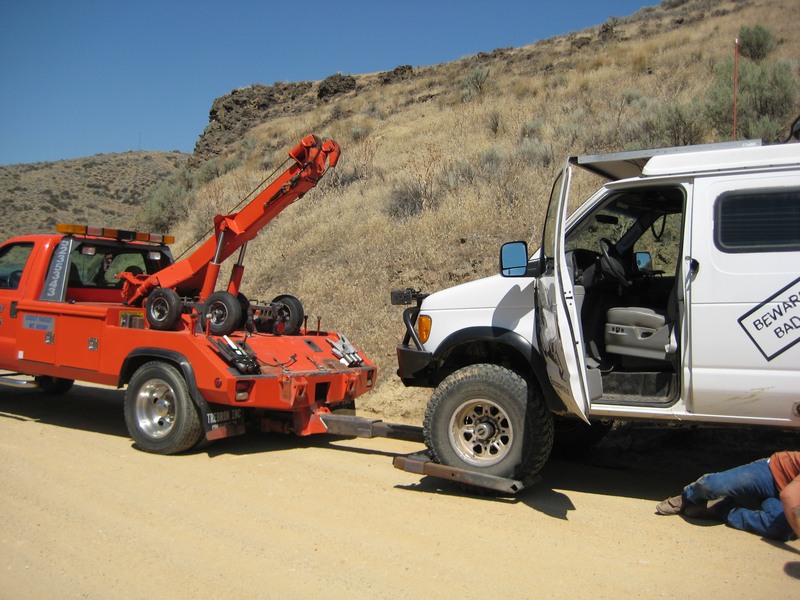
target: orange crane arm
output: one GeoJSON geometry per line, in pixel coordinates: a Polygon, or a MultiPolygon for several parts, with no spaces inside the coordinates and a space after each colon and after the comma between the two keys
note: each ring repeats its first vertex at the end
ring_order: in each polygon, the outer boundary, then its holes
{"type": "MultiPolygon", "coordinates": [[[[197,296],[202,301],[214,292],[221,263],[255,237],[259,231],[287,207],[316,185],[328,169],[335,166],[341,153],[339,145],[332,140],[321,141],[317,136],[309,135],[290,151],[289,155],[294,162],[277,178],[244,207],[240,212],[215,217],[214,235],[186,257],[142,280],[138,280],[133,276],[126,276],[125,304],[136,305],[154,289],[161,287],[174,289],[182,296],[192,297],[197,296]]],[[[228,291],[236,294],[241,278],[241,263],[232,272],[228,291]]]]}

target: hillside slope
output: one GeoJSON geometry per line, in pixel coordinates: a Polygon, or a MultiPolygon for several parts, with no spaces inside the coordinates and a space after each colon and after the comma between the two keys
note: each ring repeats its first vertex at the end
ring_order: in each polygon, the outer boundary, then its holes
{"type": "Polygon", "coordinates": [[[3,238],[28,233],[50,232],[57,222],[75,222],[113,226],[123,228],[132,226],[147,193],[155,185],[180,171],[186,164],[189,155],[178,152],[130,152],[119,154],[103,154],[85,158],[60,161],[0,166],[0,234],[3,238]]]}
{"type": "MultiPolygon", "coordinates": [[[[313,192],[280,215],[248,248],[245,293],[265,300],[290,292],[303,300],[312,325],[320,315],[323,327],[342,330],[378,362],[384,382],[396,387],[394,346],[404,335],[400,308],[389,305],[389,290],[408,286],[430,292],[496,272],[498,249],[503,240],[524,239],[537,247],[544,208],[557,166],[568,154],[622,150],[649,133],[647,117],[666,104],[683,104],[704,97],[717,65],[732,54],[733,42],[742,25],[764,24],[779,41],[774,57],[796,61],[800,47],[790,27],[800,10],[795,2],[692,2],[669,11],[659,8],[521,48],[499,49],[446,64],[414,69],[410,77],[386,83],[386,73],[356,76],[357,88],[317,103],[311,110],[285,116],[274,116],[219,154],[236,160],[240,165],[194,195],[191,215],[175,232],[187,242],[206,229],[212,213],[231,207],[283,158],[285,150],[309,131],[338,140],[343,146],[343,159],[313,192]]],[[[407,405],[371,407],[368,395],[361,404],[388,416],[403,413],[407,405]]],[[[698,142],[722,139],[714,130],[705,130],[698,142]]]]}
{"type": "MultiPolygon", "coordinates": [[[[389,305],[389,290],[409,286],[429,292],[494,273],[501,242],[522,238],[537,247],[542,215],[556,169],[567,155],[665,143],[655,117],[674,107],[691,113],[706,95],[718,65],[733,56],[733,43],[741,27],[761,24],[773,32],[777,45],[769,60],[788,60],[797,79],[800,44],[793,27],[800,16],[800,5],[794,0],[670,0],[582,31],[565,34],[521,48],[502,48],[431,67],[400,67],[380,73],[340,76],[331,87],[328,81],[245,87],[213,101],[209,124],[185,173],[206,173],[165,212],[187,216],[171,228],[178,237],[177,255],[210,228],[215,213],[228,213],[285,159],[287,150],[309,132],[335,139],[343,146],[342,160],[317,188],[278,217],[248,247],[244,288],[246,295],[264,300],[289,292],[303,300],[310,325],[342,331],[380,365],[382,381],[395,385],[395,345],[403,336],[400,308],[389,305]]],[[[724,140],[722,133],[690,121],[694,141],[724,140]]],[[[34,209],[33,220],[52,217],[47,206],[34,209]]],[[[401,405],[377,408],[386,416],[406,410],[401,405]]],[[[85,210],[77,200],[71,211],[85,210]]],[[[796,116],[799,106],[788,107],[796,116]]]]}

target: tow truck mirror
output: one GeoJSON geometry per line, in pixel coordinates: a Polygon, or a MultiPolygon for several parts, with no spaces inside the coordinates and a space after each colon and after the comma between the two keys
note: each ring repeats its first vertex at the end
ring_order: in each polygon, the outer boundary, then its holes
{"type": "Polygon", "coordinates": [[[507,242],[501,247],[500,260],[500,272],[503,277],[522,277],[526,275],[528,271],[528,252],[526,242],[523,241],[507,242]]]}
{"type": "Polygon", "coordinates": [[[81,254],[87,256],[95,256],[96,254],[96,248],[92,246],[82,246],[80,250],[81,254]]]}
{"type": "Polygon", "coordinates": [[[160,261],[161,259],[161,253],[157,251],[152,251],[148,252],[148,259],[152,261],[160,261]]]}

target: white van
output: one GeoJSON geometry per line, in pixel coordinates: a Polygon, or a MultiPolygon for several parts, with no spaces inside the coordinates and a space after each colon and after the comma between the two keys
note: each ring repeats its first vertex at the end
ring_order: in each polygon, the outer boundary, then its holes
{"type": "Polygon", "coordinates": [[[398,349],[399,376],[407,384],[436,387],[427,407],[424,425],[426,441],[435,461],[506,477],[524,478],[539,471],[550,454],[554,435],[577,445],[603,428],[584,424],[639,419],[664,422],[709,423],[800,429],[800,144],[766,146],[751,141],[570,158],[555,181],[544,223],[541,248],[530,256],[525,242],[511,242],[501,247],[500,274],[428,295],[407,293],[397,301],[417,298],[417,305],[405,310],[407,335],[398,349]],[[567,218],[571,180],[578,166],[610,180],[567,218]]]}

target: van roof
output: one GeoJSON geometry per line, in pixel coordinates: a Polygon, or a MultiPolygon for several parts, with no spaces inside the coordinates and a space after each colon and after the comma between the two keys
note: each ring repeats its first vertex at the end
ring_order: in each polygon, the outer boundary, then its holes
{"type": "Polygon", "coordinates": [[[647,176],[659,176],[676,174],[729,171],[747,168],[761,168],[800,165],[800,144],[781,144],[759,147],[749,147],[736,150],[714,150],[689,156],[685,155],[666,155],[654,157],[649,161],[643,170],[642,175],[647,176]]]}
{"type": "Polygon", "coordinates": [[[731,142],[651,149],[592,155],[576,156],[569,159],[571,163],[611,180],[615,180],[643,176],[669,175],[732,169],[747,167],[759,167],[782,164],[800,164],[800,144],[791,144],[763,146],[761,140],[745,140],[731,142]]]}

